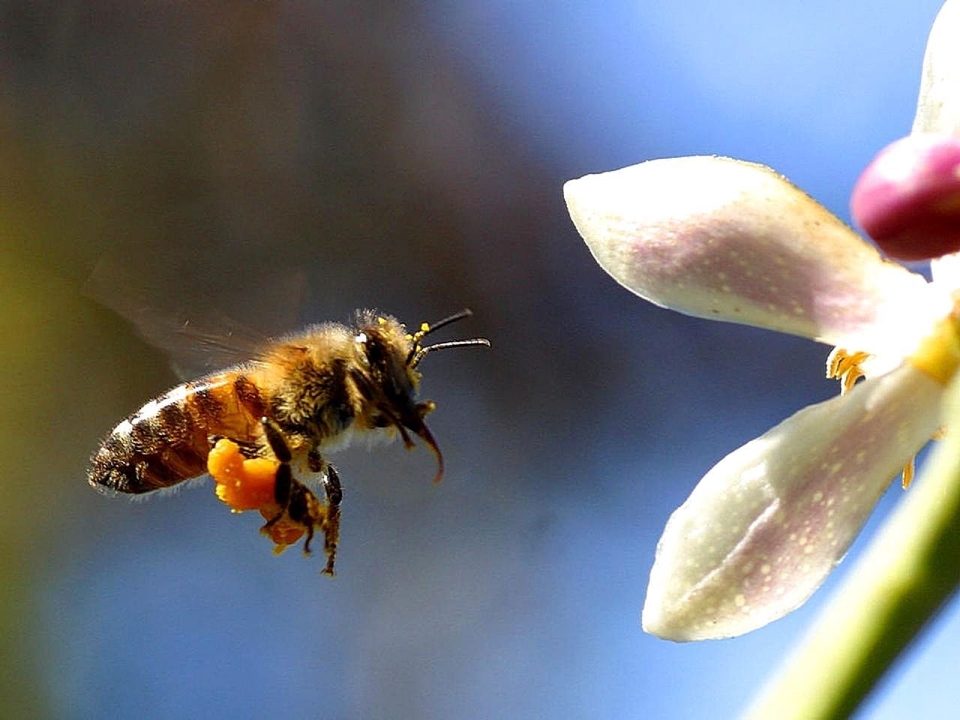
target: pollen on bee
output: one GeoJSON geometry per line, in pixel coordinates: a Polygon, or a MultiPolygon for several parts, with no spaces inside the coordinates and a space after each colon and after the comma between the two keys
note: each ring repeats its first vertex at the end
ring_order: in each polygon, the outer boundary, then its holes
{"type": "Polygon", "coordinates": [[[216,483],[216,494],[219,499],[228,505],[236,512],[250,510],[275,509],[274,512],[280,512],[274,497],[274,490],[276,474],[279,463],[275,460],[264,458],[247,458],[242,455],[237,444],[226,438],[220,438],[209,453],[207,461],[207,470],[216,483]]]}
{"type": "MultiPolygon", "coordinates": [[[[261,532],[265,533],[274,543],[273,553],[278,555],[284,551],[289,546],[299,541],[305,533],[304,527],[300,524],[294,524],[288,517],[284,517],[261,532]]],[[[273,511],[264,508],[260,508],[261,515],[268,520],[273,516],[273,511]]]]}
{"type": "MultiPolygon", "coordinates": [[[[233,512],[242,512],[248,510],[258,510],[264,518],[269,520],[274,518],[283,510],[275,499],[276,473],[280,463],[272,458],[245,458],[236,443],[226,438],[220,438],[210,451],[207,462],[207,470],[216,483],[215,491],[218,498],[230,507],[233,512]]],[[[285,516],[266,528],[265,532],[275,544],[274,552],[278,554],[299,540],[306,533],[302,523],[296,523],[285,516]]]]}

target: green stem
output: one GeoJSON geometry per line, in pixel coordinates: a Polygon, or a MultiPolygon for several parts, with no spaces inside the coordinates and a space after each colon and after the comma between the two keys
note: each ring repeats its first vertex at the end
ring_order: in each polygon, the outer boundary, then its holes
{"type": "Polygon", "coordinates": [[[948,432],[927,463],[920,479],[907,495],[806,638],[749,709],[745,717],[757,720],[769,718],[807,720],[848,718],[915,637],[960,586],[960,383],[954,383],[947,397],[948,432]]]}

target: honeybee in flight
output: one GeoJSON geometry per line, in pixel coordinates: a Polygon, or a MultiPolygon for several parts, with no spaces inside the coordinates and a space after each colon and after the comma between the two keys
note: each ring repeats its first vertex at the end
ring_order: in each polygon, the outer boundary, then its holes
{"type": "Polygon", "coordinates": [[[330,450],[345,445],[355,434],[381,431],[399,434],[408,449],[415,446],[411,436],[419,437],[436,456],[438,467],[435,482],[441,479],[444,470],[442,454],[424,419],[436,407],[432,401],[418,401],[419,365],[425,356],[440,349],[491,344],[482,337],[423,345],[424,339],[434,331],[472,315],[468,309],[410,333],[395,318],[368,310],[358,312],[352,324],[324,323],[267,343],[251,361],[179,385],[146,404],[115,427],[92,458],[87,481],[97,489],[137,495],[158,490],[210,473],[217,483],[217,495],[235,510],[258,509],[268,521],[260,530],[271,537],[280,551],[306,534],[304,552],[308,555],[315,530],[323,534],[327,561],[323,572],[333,575],[339,531],[341,488],[339,475],[324,455],[330,450]],[[317,478],[325,496],[322,501],[299,477],[317,478]]]}

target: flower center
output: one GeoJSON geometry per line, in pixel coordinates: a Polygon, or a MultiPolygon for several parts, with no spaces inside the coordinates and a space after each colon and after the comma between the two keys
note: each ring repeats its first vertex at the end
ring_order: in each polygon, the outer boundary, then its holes
{"type": "Polygon", "coordinates": [[[943,386],[948,385],[955,376],[960,365],[960,305],[955,305],[950,315],[937,322],[931,334],[922,340],[918,348],[907,360],[915,367],[943,386]]]}
{"type": "MultiPolygon", "coordinates": [[[[951,382],[960,368],[960,301],[950,315],[936,323],[931,334],[924,338],[914,353],[907,357],[906,361],[938,383],[945,386],[951,382]]],[[[861,366],[871,355],[862,351],[851,352],[841,347],[835,347],[829,354],[826,365],[826,375],[828,379],[838,379],[841,385],[841,395],[847,394],[864,374],[861,366]]],[[[912,457],[903,469],[902,476],[902,485],[905,490],[912,482],[915,472],[915,457],[912,457]]]]}

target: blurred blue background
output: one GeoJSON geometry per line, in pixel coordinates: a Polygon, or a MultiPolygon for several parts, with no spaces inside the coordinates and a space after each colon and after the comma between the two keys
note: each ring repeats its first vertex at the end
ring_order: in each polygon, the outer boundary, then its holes
{"type": "MultiPolygon", "coordinates": [[[[453,3],[162,3],[139,8],[120,2],[9,4],[0,11],[0,175],[1,481],[0,716],[74,718],[296,718],[690,718],[735,716],[788,653],[864,546],[862,537],[843,566],[806,607],[764,630],[730,641],[677,645],[642,634],[638,620],[656,542],[668,516],[716,460],[798,409],[837,391],[821,374],[827,348],[753,329],[689,319],[649,305],[621,289],[594,264],[566,215],[560,189],[566,179],[658,157],[716,152],[775,167],[843,217],[856,175],[878,149],[910,129],[925,39],[940,0],[879,5],[869,2],[495,2],[453,3]],[[319,557],[273,556],[254,515],[230,515],[205,485],[140,504],[102,497],[85,485],[85,459],[118,420],[176,381],[163,354],[140,340],[131,326],[80,291],[101,258],[121,263],[135,280],[115,287],[115,304],[152,296],[158,309],[205,317],[220,311],[274,333],[374,305],[415,324],[469,306],[477,315],[454,333],[488,335],[495,350],[443,353],[424,362],[424,395],[439,402],[431,425],[448,459],[446,480],[435,488],[431,454],[389,446],[337,455],[346,492],[337,579],[321,577],[319,557]]],[[[954,603],[898,666],[861,714],[868,718],[943,717],[953,712],[960,620],[954,603]]],[[[901,492],[885,498],[867,536],[901,492]]]]}

